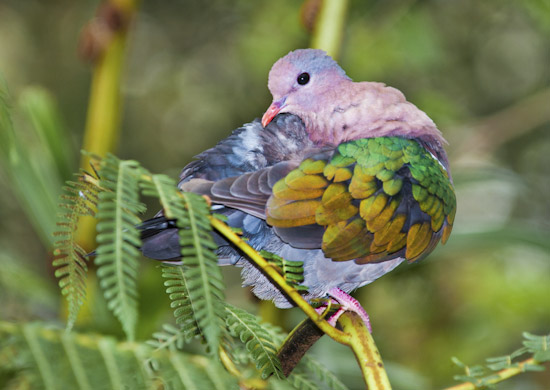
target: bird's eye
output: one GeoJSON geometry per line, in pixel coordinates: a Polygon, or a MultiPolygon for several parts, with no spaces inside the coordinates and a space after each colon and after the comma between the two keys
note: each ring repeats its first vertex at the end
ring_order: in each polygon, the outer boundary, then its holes
{"type": "Polygon", "coordinates": [[[310,79],[310,75],[307,73],[303,73],[299,75],[297,79],[298,84],[303,85],[304,85],[308,83],[310,79]]]}

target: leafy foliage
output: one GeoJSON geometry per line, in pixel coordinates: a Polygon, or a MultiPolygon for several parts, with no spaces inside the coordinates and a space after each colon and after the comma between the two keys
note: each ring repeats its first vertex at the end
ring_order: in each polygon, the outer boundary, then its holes
{"type": "Polygon", "coordinates": [[[204,199],[196,194],[182,193],[182,197],[186,213],[177,218],[179,230],[183,266],[185,270],[189,298],[193,305],[193,311],[195,319],[210,348],[210,353],[216,353],[218,349],[223,315],[224,286],[220,270],[217,264],[217,258],[215,252],[217,248],[210,233],[211,229],[207,216],[209,211],[204,199]]]}
{"type": "Polygon", "coordinates": [[[550,361],[550,334],[541,336],[531,334],[527,332],[524,332],[523,335],[525,339],[523,342],[526,352],[533,354],[534,359],[539,363],[546,362],[550,361]]]}
{"type": "Polygon", "coordinates": [[[87,264],[86,253],[76,242],[76,236],[79,218],[83,216],[95,216],[98,199],[98,188],[90,183],[98,178],[82,171],[79,181],[69,181],[64,188],[65,194],[60,195],[61,202],[59,207],[62,211],[58,217],[57,225],[58,230],[53,234],[59,238],[55,245],[53,266],[57,268],[55,274],[59,281],[62,294],[66,297],[68,304],[68,317],[67,328],[71,329],[75,322],[80,308],[84,301],[86,293],[86,275],[88,268],[87,264]],[[84,181],[84,177],[89,178],[84,181]]]}
{"type": "Polygon", "coordinates": [[[542,371],[546,368],[540,364],[550,361],[550,335],[537,336],[524,331],[523,336],[524,336],[523,347],[512,352],[511,354],[497,357],[487,358],[487,363],[485,367],[480,365],[472,366],[468,366],[455,357],[452,358],[453,363],[464,369],[465,375],[457,375],[453,378],[459,381],[472,383],[475,388],[487,388],[511,376],[521,372],[532,371],[542,371]],[[532,356],[526,359],[524,355],[530,354],[532,356]],[[519,361],[517,360],[523,355],[523,360],[519,361]],[[488,375],[488,370],[493,372],[488,375]]]}
{"type": "Polygon", "coordinates": [[[179,230],[180,242],[182,257],[182,266],[175,268],[163,268],[163,277],[167,278],[165,285],[172,301],[172,306],[175,310],[176,321],[180,324],[187,338],[196,333],[197,328],[205,338],[212,354],[218,350],[223,317],[224,286],[215,251],[217,247],[211,236],[211,227],[208,218],[210,212],[205,199],[196,194],[180,192],[173,180],[164,175],[148,175],[150,180],[143,179],[141,184],[144,195],[158,197],[163,208],[164,215],[169,219],[175,220],[179,230]]]}
{"type": "Polygon", "coordinates": [[[182,388],[211,389],[238,389],[236,381],[216,361],[199,356],[177,351],[154,351],[146,345],[133,342],[118,342],[111,337],[73,333],[68,333],[39,324],[28,324],[21,326],[0,322],[0,378],[9,378],[6,383],[8,388],[30,388],[57,389],[64,388],[95,389],[157,389],[161,387],[176,389],[182,388]]]}
{"type": "Polygon", "coordinates": [[[140,171],[138,162],[132,161],[122,161],[110,155],[101,161],[99,174],[100,178],[99,186],[106,190],[99,193],[97,236],[98,247],[96,251],[97,255],[94,263],[99,267],[97,273],[109,308],[120,321],[129,340],[133,340],[135,336],[135,328],[138,316],[137,303],[137,276],[139,249],[141,244],[139,232],[135,226],[141,221],[137,215],[144,211],[144,205],[139,202],[138,187],[140,171]]]}
{"type": "Polygon", "coordinates": [[[134,340],[137,320],[137,276],[140,236],[137,226],[140,221],[138,214],[145,210],[139,199],[139,189],[146,196],[159,197],[165,216],[176,221],[179,230],[183,264],[178,266],[163,266],[163,275],[179,329],[169,325],[164,325],[164,332],[155,333],[156,341],[152,343],[159,349],[178,347],[199,334],[205,339],[211,353],[217,353],[225,320],[223,283],[215,252],[216,247],[211,236],[210,215],[205,199],[197,195],[180,193],[173,180],[163,175],[153,175],[134,161],[122,161],[110,155],[99,162],[99,172],[96,177],[82,172],[78,181],[69,183],[60,208],[67,211],[62,215],[57,235],[61,236],[59,253],[53,263],[60,268],[57,275],[63,278],[60,283],[64,293],[70,298],[70,318],[69,329],[74,323],[80,306],[85,298],[86,254],[74,241],[79,215],[93,215],[97,205],[98,231],[98,247],[95,251],[98,277],[109,307],[121,323],[128,339],[134,340]]]}
{"type": "Polygon", "coordinates": [[[162,324],[163,331],[156,332],[152,334],[153,339],[147,341],[147,344],[157,349],[183,350],[184,344],[189,340],[185,338],[185,332],[181,329],[170,324],[162,324]]]}
{"type": "Polygon", "coordinates": [[[279,268],[281,274],[285,279],[287,283],[299,291],[307,294],[308,287],[304,285],[299,284],[304,281],[303,272],[303,261],[293,261],[287,260],[277,255],[264,250],[260,250],[260,255],[272,263],[279,268]]]}
{"type": "Polygon", "coordinates": [[[54,238],[52,234],[56,228],[56,205],[64,181],[69,179],[74,168],[72,163],[74,150],[67,132],[61,122],[59,112],[54,98],[44,88],[32,87],[25,88],[19,98],[18,105],[25,117],[27,126],[17,126],[17,116],[12,122],[11,109],[12,101],[8,92],[8,88],[0,73],[0,168],[9,178],[9,189],[15,193],[35,231],[45,245],[54,245],[54,238]]]}
{"type": "MultiPolygon", "coordinates": [[[[243,361],[253,361],[264,379],[271,377],[283,379],[271,333],[259,323],[258,318],[241,309],[223,303],[223,284],[215,253],[216,247],[211,236],[208,206],[204,198],[193,194],[180,193],[172,180],[162,175],[152,175],[135,161],[122,161],[113,156],[109,156],[100,162],[99,174],[95,176],[83,173],[78,181],[70,184],[67,188],[71,195],[64,196],[70,206],[61,206],[68,210],[59,226],[64,229],[57,234],[66,238],[61,242],[68,253],[75,236],[66,235],[75,229],[78,216],[86,214],[92,215],[97,203],[98,213],[99,246],[96,252],[100,285],[104,288],[109,307],[115,313],[130,340],[134,338],[134,329],[137,318],[137,302],[136,283],[138,247],[140,243],[137,214],[144,210],[139,200],[139,188],[143,195],[159,198],[165,216],[175,221],[180,230],[180,242],[182,254],[182,265],[163,265],[162,274],[178,326],[165,324],[162,331],[156,333],[148,344],[158,350],[181,351],[185,343],[198,336],[204,339],[211,354],[217,353],[222,333],[227,337],[234,337],[242,342],[248,355],[243,361]]],[[[318,363],[310,361],[308,370],[298,369],[286,384],[297,388],[316,388],[310,377],[312,371],[333,388],[342,389],[336,378],[329,375],[318,363]]],[[[302,280],[302,262],[290,262],[269,253],[264,253],[280,270],[285,279],[296,285],[302,280]]],[[[80,257],[65,256],[56,260],[56,264],[61,264],[61,260],[69,258],[68,265],[80,284],[76,298],[84,300],[86,264],[78,261],[85,258],[85,253],[80,249],[77,253],[80,257]]],[[[174,355],[169,359],[181,380],[188,381],[192,373],[187,367],[184,356],[174,355]]],[[[80,386],[87,389],[85,374],[78,368],[79,357],[71,347],[67,352],[75,365],[74,369],[80,386]]],[[[239,348],[235,347],[230,353],[234,352],[235,361],[239,361],[239,348]]],[[[103,349],[106,360],[112,360],[112,356],[103,349]]],[[[71,309],[72,316],[76,319],[77,310],[71,309]]],[[[120,377],[110,370],[111,376],[115,378],[120,377]]]]}
{"type": "Polygon", "coordinates": [[[227,303],[226,308],[227,315],[225,321],[228,328],[232,336],[237,337],[244,343],[251,357],[256,362],[256,367],[262,371],[262,377],[266,378],[273,374],[278,378],[283,377],[279,360],[276,354],[276,349],[273,344],[270,334],[259,323],[258,318],[243,310],[228,304],[227,303]]]}
{"type": "Polygon", "coordinates": [[[174,314],[176,321],[180,328],[179,333],[185,340],[189,340],[200,333],[199,327],[194,317],[193,305],[189,295],[185,278],[186,278],[183,266],[163,266],[162,271],[162,276],[167,279],[164,283],[166,287],[166,291],[170,298],[171,302],[171,306],[174,310],[174,314]]]}

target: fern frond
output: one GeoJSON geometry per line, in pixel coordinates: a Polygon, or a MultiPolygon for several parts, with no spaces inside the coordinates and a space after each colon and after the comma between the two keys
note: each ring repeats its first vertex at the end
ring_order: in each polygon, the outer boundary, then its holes
{"type": "Polygon", "coordinates": [[[253,361],[256,363],[256,367],[262,371],[262,377],[266,378],[272,374],[279,378],[283,377],[281,366],[276,354],[276,349],[274,346],[269,333],[260,324],[258,318],[247,312],[232,305],[226,304],[226,325],[232,335],[239,338],[245,345],[253,361]]]}
{"type": "Polygon", "coordinates": [[[184,206],[181,210],[177,207],[173,208],[179,212],[184,210],[186,214],[176,215],[179,232],[182,257],[190,299],[193,304],[194,316],[207,343],[212,354],[216,353],[219,346],[224,315],[224,285],[216,254],[217,245],[213,241],[209,219],[209,209],[204,198],[198,195],[190,193],[181,193],[184,206]]]}
{"type": "Polygon", "coordinates": [[[210,211],[205,199],[197,194],[180,192],[174,180],[164,175],[145,175],[140,183],[144,195],[154,196],[159,198],[165,216],[170,219],[174,219],[179,229],[180,242],[183,266],[171,270],[163,268],[163,276],[174,281],[164,283],[168,287],[167,292],[172,295],[172,307],[176,308],[174,314],[182,327],[185,334],[192,335],[196,332],[193,327],[197,324],[209,347],[210,353],[216,353],[220,342],[224,314],[224,285],[215,252],[217,248],[211,235],[212,229],[208,218],[210,211]],[[185,319],[191,313],[192,317],[185,319]]]}
{"type": "Polygon", "coordinates": [[[95,262],[98,267],[97,274],[109,308],[119,320],[129,341],[134,339],[138,313],[137,306],[137,276],[139,249],[141,243],[139,231],[135,227],[140,221],[136,214],[144,211],[144,206],[139,201],[138,183],[140,173],[139,164],[134,161],[122,161],[109,154],[100,164],[100,186],[107,190],[99,194],[97,236],[98,247],[96,251],[97,255],[95,262]]]}
{"type": "Polygon", "coordinates": [[[183,350],[184,343],[187,341],[183,332],[178,328],[170,324],[164,324],[162,327],[164,331],[152,333],[153,339],[146,342],[147,344],[156,349],[168,349],[173,351],[176,350],[183,350]]]}
{"type": "Polygon", "coordinates": [[[68,310],[67,331],[73,328],[79,311],[86,297],[86,276],[88,268],[87,264],[86,253],[76,242],[76,236],[78,221],[81,216],[94,216],[96,211],[99,190],[88,178],[97,180],[97,178],[83,171],[78,177],[78,181],[68,181],[63,189],[65,193],[60,196],[57,230],[53,235],[58,238],[55,244],[53,265],[56,269],[55,275],[59,280],[59,286],[68,303],[68,310]]]}
{"type": "Polygon", "coordinates": [[[524,339],[523,344],[528,353],[532,353],[535,360],[541,363],[550,361],[550,334],[540,336],[536,335],[526,332],[524,332],[523,335],[524,339]]]}
{"type": "Polygon", "coordinates": [[[306,355],[298,366],[298,370],[304,369],[304,371],[314,374],[322,383],[326,384],[327,388],[334,390],[348,390],[348,387],[335,375],[330,371],[322,364],[316,360],[306,355]]]}
{"type": "Polygon", "coordinates": [[[309,378],[305,374],[299,373],[294,373],[289,376],[288,381],[292,384],[295,389],[302,390],[319,390],[319,384],[309,378]]]}
{"type": "Polygon", "coordinates": [[[158,174],[152,174],[148,173],[140,179],[140,185],[143,195],[158,198],[163,208],[163,214],[168,219],[177,219],[177,216],[182,214],[181,194],[174,180],[166,175],[158,174]]]}
{"type": "Polygon", "coordinates": [[[162,270],[162,276],[166,279],[164,283],[166,287],[166,291],[170,298],[171,302],[171,306],[174,310],[174,315],[176,319],[176,323],[180,326],[179,332],[185,341],[188,341],[200,334],[199,328],[194,316],[193,307],[193,303],[190,297],[187,287],[186,278],[183,266],[163,265],[162,270]]]}

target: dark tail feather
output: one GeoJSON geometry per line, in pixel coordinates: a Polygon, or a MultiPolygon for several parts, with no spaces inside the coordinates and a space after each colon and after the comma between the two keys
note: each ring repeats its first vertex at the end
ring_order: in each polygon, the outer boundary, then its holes
{"type": "MultiPolygon", "coordinates": [[[[174,260],[178,260],[181,256],[180,251],[178,231],[175,220],[167,220],[164,216],[160,216],[144,221],[136,227],[140,232],[140,237],[142,241],[142,246],[140,249],[144,256],[154,259],[167,261],[174,260]]],[[[94,250],[86,255],[88,257],[96,256],[98,251],[94,250]]]]}
{"type": "Polygon", "coordinates": [[[141,234],[142,245],[141,250],[144,256],[158,260],[178,260],[181,256],[178,231],[175,220],[167,220],[164,216],[160,216],[144,221],[137,227],[141,234]]]}
{"type": "Polygon", "coordinates": [[[165,230],[170,229],[177,229],[176,222],[175,220],[167,220],[164,216],[160,216],[144,221],[136,227],[140,232],[140,239],[144,240],[153,236],[165,230]]]}

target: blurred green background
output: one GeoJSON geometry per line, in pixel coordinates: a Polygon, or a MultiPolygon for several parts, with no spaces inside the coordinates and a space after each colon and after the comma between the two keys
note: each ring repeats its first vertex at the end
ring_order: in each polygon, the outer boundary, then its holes
{"type": "MultiPolygon", "coordinates": [[[[403,266],[356,294],[371,316],[375,338],[396,389],[431,389],[453,384],[452,375],[461,372],[449,359],[453,355],[468,363],[482,363],[486,357],[504,355],[520,346],[522,331],[546,335],[550,329],[550,0],[451,0],[415,1],[351,0],[339,61],[352,79],[380,81],[397,88],[435,120],[449,142],[448,150],[458,198],[458,212],[452,239],[419,265],[403,266]]],[[[291,50],[309,46],[310,34],[304,25],[302,2],[292,0],[266,1],[187,0],[183,1],[143,1],[130,31],[122,88],[123,104],[122,130],[116,155],[137,160],[152,171],[176,177],[192,157],[228,135],[231,130],[262,115],[270,102],[266,76],[273,62],[291,50]]],[[[64,308],[51,267],[51,232],[55,227],[55,204],[64,180],[78,170],[90,85],[92,67],[77,56],[80,32],[96,11],[97,1],[41,0],[0,0],[0,72],[7,85],[0,85],[3,96],[9,90],[15,132],[0,134],[0,320],[19,321],[41,320],[63,324],[64,308]]],[[[146,339],[164,322],[173,321],[157,264],[149,260],[142,262],[139,339],[146,339]]],[[[361,376],[350,352],[326,338],[312,351],[353,388],[361,388],[361,376]]],[[[83,310],[77,330],[122,335],[119,327],[105,307],[91,279],[89,305],[83,310]]],[[[257,304],[240,285],[239,270],[225,269],[229,301],[255,312],[257,304]]],[[[526,374],[500,385],[501,389],[548,389],[550,372],[526,374]]],[[[287,328],[304,315],[294,309],[284,314],[287,328]]]]}

